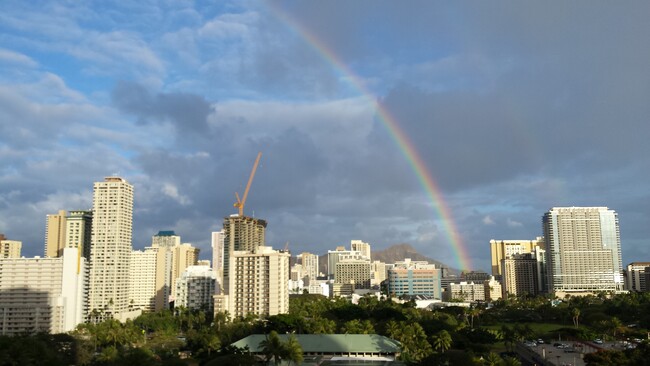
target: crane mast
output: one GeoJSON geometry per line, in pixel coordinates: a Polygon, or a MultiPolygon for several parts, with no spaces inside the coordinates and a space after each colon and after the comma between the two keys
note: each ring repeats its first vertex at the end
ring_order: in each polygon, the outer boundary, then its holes
{"type": "Polygon", "coordinates": [[[239,192],[235,192],[235,197],[236,195],[237,202],[234,203],[234,207],[237,207],[239,216],[243,216],[243,211],[248,194],[259,163],[262,154],[260,151],[257,155],[256,159],[251,172],[243,196],[240,200],[239,192]]]}

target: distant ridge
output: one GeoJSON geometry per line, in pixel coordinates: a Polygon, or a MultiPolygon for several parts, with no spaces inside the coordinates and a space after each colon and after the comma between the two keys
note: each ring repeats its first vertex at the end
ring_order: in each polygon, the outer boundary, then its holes
{"type": "Polygon", "coordinates": [[[451,267],[444,263],[421,254],[408,243],[402,243],[400,244],[396,244],[382,250],[372,252],[372,260],[378,260],[387,263],[393,263],[397,261],[402,261],[407,258],[409,258],[414,261],[426,261],[430,263],[435,264],[438,269],[443,267],[448,268],[450,274],[459,274],[460,270],[451,267]]]}
{"type": "MultiPolygon", "coordinates": [[[[452,268],[442,262],[425,256],[421,254],[409,244],[405,243],[400,244],[396,244],[382,250],[376,251],[373,250],[371,254],[373,261],[378,260],[382,262],[391,264],[409,258],[414,261],[426,261],[430,263],[435,264],[438,269],[444,267],[449,269],[449,274],[459,275],[461,271],[458,269],[452,268]]],[[[319,268],[322,273],[327,273],[327,254],[323,255],[319,256],[319,268]]]]}

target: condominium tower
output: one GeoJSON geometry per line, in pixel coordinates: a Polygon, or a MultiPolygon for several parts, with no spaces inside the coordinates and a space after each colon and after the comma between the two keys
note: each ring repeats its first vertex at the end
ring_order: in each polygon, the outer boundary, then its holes
{"type": "Polygon", "coordinates": [[[563,294],[579,294],[592,293],[598,291],[616,291],[623,290],[624,284],[622,269],[621,249],[618,216],[616,212],[605,207],[555,207],[545,214],[542,219],[545,239],[548,285],[548,290],[559,296],[563,294]]]}
{"type": "Polygon", "coordinates": [[[93,200],[93,221],[91,239],[90,282],[89,289],[89,310],[95,317],[104,318],[111,317],[121,320],[128,317],[129,305],[129,267],[132,245],[133,186],[124,179],[119,177],[107,177],[104,181],[94,183],[93,200]]]}
{"type": "Polygon", "coordinates": [[[258,247],[265,245],[265,231],[267,224],[265,220],[234,214],[224,219],[223,228],[223,289],[227,294],[229,282],[228,278],[229,274],[230,256],[235,251],[245,251],[252,252],[258,247]]]}

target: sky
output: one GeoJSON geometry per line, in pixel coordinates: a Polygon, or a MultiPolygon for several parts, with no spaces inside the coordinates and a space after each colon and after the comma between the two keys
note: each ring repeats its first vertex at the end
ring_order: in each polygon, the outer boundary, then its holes
{"type": "Polygon", "coordinates": [[[375,251],[399,243],[409,243],[421,253],[456,268],[490,270],[489,240],[532,239],[542,235],[541,217],[552,206],[606,206],[619,212],[623,262],[649,261],[650,179],[650,31],[649,2],[566,1],[541,2],[335,1],[28,1],[0,1],[0,233],[23,242],[23,256],[43,255],[46,215],[62,210],[91,209],[93,183],[115,174],[134,184],[133,248],[144,249],[159,230],[172,230],[201,249],[201,258],[211,259],[210,233],[221,229],[224,217],[234,213],[235,192],[242,194],[258,151],[263,153],[245,208],[245,214],[268,220],[267,243],[279,250],[287,245],[294,254],[305,251],[320,254],[356,239],[369,242],[375,251]]]}

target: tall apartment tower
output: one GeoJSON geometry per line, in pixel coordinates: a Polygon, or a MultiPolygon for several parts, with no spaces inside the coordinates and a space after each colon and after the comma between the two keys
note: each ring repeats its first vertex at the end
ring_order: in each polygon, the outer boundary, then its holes
{"type": "Polygon", "coordinates": [[[81,254],[85,259],[90,259],[91,244],[92,236],[92,211],[86,210],[76,210],[74,211],[70,211],[66,219],[65,242],[65,247],[72,248],[77,248],[81,250],[81,254]]]}
{"type": "Polygon", "coordinates": [[[265,245],[265,231],[267,224],[265,220],[234,214],[224,219],[223,230],[224,239],[223,274],[224,278],[223,289],[226,293],[228,292],[229,280],[228,281],[229,271],[230,257],[234,251],[244,251],[253,252],[258,247],[265,245]]]}
{"type": "Polygon", "coordinates": [[[548,290],[561,297],[565,294],[585,294],[600,291],[619,291],[624,289],[618,216],[616,212],[605,207],[555,207],[545,214],[542,219],[545,240],[548,283],[548,290]]]}
{"type": "Polygon", "coordinates": [[[61,257],[63,253],[63,249],[66,245],[66,211],[61,210],[56,214],[48,214],[46,218],[45,249],[45,256],[53,258],[61,257]]]}
{"type": "Polygon", "coordinates": [[[310,281],[316,280],[318,275],[319,267],[319,259],[318,255],[306,252],[304,252],[299,255],[304,275],[308,277],[310,281]]]}
{"type": "Polygon", "coordinates": [[[501,265],[501,261],[513,255],[518,254],[533,253],[537,247],[544,249],[544,237],[538,237],[534,240],[490,240],[492,275],[499,279],[503,274],[503,269],[501,265]]]}
{"type": "Polygon", "coordinates": [[[289,309],[289,289],[287,285],[289,278],[289,259],[291,255],[287,252],[274,250],[270,247],[260,246],[253,251],[231,251],[229,274],[226,278],[231,282],[226,286],[233,291],[229,293],[214,296],[214,312],[228,311],[233,318],[253,314],[267,316],[288,313],[289,309]]]}
{"type": "Polygon", "coordinates": [[[104,182],[94,182],[93,201],[93,221],[91,239],[91,249],[89,295],[89,310],[93,317],[99,316],[103,318],[112,317],[119,320],[126,319],[129,315],[129,267],[132,245],[133,186],[124,179],[119,177],[107,177],[104,182]]]}
{"type": "Polygon", "coordinates": [[[627,284],[626,289],[629,291],[642,292],[646,292],[650,291],[650,283],[647,282],[647,275],[650,270],[650,262],[633,262],[627,265],[627,284]]]}
{"type": "Polygon", "coordinates": [[[217,284],[216,293],[219,294],[223,281],[223,274],[224,252],[224,243],[225,237],[224,230],[220,230],[222,231],[212,232],[211,242],[212,250],[212,266],[215,273],[217,284]]]}

